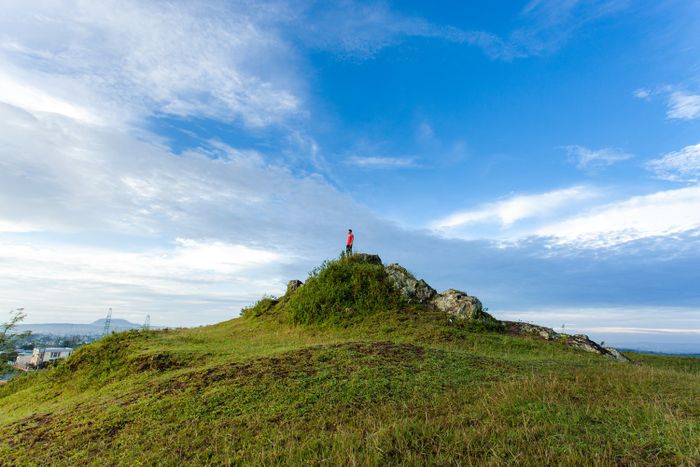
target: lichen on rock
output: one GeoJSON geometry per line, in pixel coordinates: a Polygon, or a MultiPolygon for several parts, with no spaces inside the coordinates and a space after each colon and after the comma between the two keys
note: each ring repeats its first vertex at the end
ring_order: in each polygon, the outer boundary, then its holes
{"type": "Polygon", "coordinates": [[[407,270],[398,264],[394,263],[385,267],[388,278],[395,288],[399,290],[403,297],[407,299],[410,303],[428,303],[431,299],[437,295],[436,290],[431,287],[423,280],[418,280],[407,270]]]}
{"type": "Polygon", "coordinates": [[[287,285],[286,295],[290,295],[296,291],[297,289],[303,285],[303,282],[299,280],[295,279],[294,280],[290,280],[287,285]]]}
{"type": "Polygon", "coordinates": [[[493,317],[484,311],[482,304],[477,297],[471,296],[464,292],[454,289],[449,289],[433,297],[431,302],[434,307],[449,314],[450,315],[460,319],[488,321],[496,321],[493,317]]]}

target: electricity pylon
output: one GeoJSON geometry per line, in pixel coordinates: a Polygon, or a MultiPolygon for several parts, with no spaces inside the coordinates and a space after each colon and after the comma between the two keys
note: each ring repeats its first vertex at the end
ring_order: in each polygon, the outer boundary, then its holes
{"type": "Polygon", "coordinates": [[[109,331],[111,325],[112,309],[111,307],[110,307],[107,314],[104,325],[103,331],[103,335],[106,335],[109,331]]]}

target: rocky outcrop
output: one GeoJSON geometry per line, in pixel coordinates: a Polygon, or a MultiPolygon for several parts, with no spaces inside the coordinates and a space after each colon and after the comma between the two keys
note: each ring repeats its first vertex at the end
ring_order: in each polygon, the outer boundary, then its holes
{"type": "MultiPolygon", "coordinates": [[[[422,279],[416,279],[408,270],[396,263],[384,267],[388,280],[401,294],[409,303],[420,305],[439,310],[449,315],[453,319],[491,323],[502,324],[510,334],[525,337],[533,337],[549,341],[555,341],[576,349],[600,355],[613,360],[629,363],[632,362],[615,348],[605,348],[591,340],[585,335],[570,335],[557,332],[550,328],[522,322],[499,321],[485,311],[480,300],[476,297],[455,289],[448,289],[440,294],[422,279]]],[[[382,265],[381,258],[377,255],[360,253],[352,255],[354,260],[374,264],[382,265]]],[[[287,288],[289,293],[302,285],[300,281],[291,281],[287,288]],[[298,282],[292,286],[292,282],[298,282]]]]}
{"type": "Polygon", "coordinates": [[[436,308],[456,318],[470,320],[481,320],[496,321],[493,317],[484,311],[482,304],[478,298],[469,295],[461,291],[454,289],[449,289],[444,292],[437,295],[431,300],[431,304],[436,308]]]}
{"type": "Polygon", "coordinates": [[[286,295],[290,295],[296,291],[297,289],[303,285],[303,282],[295,279],[296,280],[290,280],[287,285],[286,295]]]}
{"type": "Polygon", "coordinates": [[[632,362],[615,348],[605,348],[588,338],[588,336],[582,334],[572,335],[557,332],[550,328],[522,322],[503,321],[508,332],[513,335],[520,336],[528,336],[550,341],[557,341],[574,348],[588,352],[598,354],[610,359],[627,363],[632,362]]]}
{"type": "Polygon", "coordinates": [[[351,255],[354,261],[355,261],[373,264],[382,265],[383,264],[381,259],[378,255],[363,253],[355,253],[351,255]]]}
{"type": "Polygon", "coordinates": [[[417,279],[407,270],[398,264],[393,263],[385,267],[388,279],[409,303],[426,305],[444,312],[457,319],[488,321],[497,321],[485,311],[479,299],[455,289],[449,289],[440,294],[422,279],[417,279]]]}
{"type": "Polygon", "coordinates": [[[431,287],[423,280],[418,280],[409,272],[404,268],[398,264],[394,263],[385,267],[388,278],[395,288],[399,290],[404,297],[411,303],[417,303],[426,304],[437,295],[437,291],[431,287]]]}

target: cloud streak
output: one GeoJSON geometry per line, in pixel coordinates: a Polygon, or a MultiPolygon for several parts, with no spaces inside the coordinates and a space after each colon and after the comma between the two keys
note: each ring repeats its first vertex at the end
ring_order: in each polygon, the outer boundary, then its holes
{"type": "Polygon", "coordinates": [[[414,158],[406,157],[390,157],[368,156],[351,156],[344,161],[348,165],[366,169],[387,169],[410,168],[416,167],[417,165],[414,158]]]}
{"type": "Polygon", "coordinates": [[[618,148],[604,148],[596,150],[592,150],[582,146],[577,145],[565,146],[568,155],[576,161],[576,167],[583,170],[604,168],[619,162],[631,159],[635,156],[618,148]]]}
{"type": "Polygon", "coordinates": [[[651,194],[633,197],[626,200],[595,207],[583,214],[574,216],[567,219],[543,226],[535,230],[535,235],[552,238],[558,244],[568,244],[588,248],[605,248],[647,238],[671,236],[693,231],[700,228],[700,212],[697,208],[700,204],[700,185],[687,188],[663,191],[651,194]]]}
{"type": "Polygon", "coordinates": [[[254,18],[233,7],[229,9],[220,3],[154,4],[126,0],[119,2],[103,2],[99,5],[88,2],[35,2],[31,8],[18,4],[5,5],[0,26],[0,63],[3,67],[33,71],[12,78],[4,77],[3,82],[18,92],[6,102],[27,108],[28,101],[56,109],[61,113],[81,118],[94,110],[77,110],[83,107],[132,119],[157,114],[209,117],[225,121],[240,121],[249,126],[257,127],[279,122],[302,111],[302,99],[296,90],[293,75],[278,72],[294,61],[294,54],[272,29],[263,30],[254,18]],[[64,95],[48,96],[42,89],[62,90],[64,95]]]}
{"type": "Polygon", "coordinates": [[[665,180],[677,182],[686,182],[697,183],[700,179],[700,144],[687,146],[680,150],[668,153],[663,156],[659,159],[653,160],[645,164],[646,168],[655,173],[658,178],[665,180]]]}
{"type": "Polygon", "coordinates": [[[552,215],[563,208],[570,207],[580,202],[595,198],[600,195],[593,187],[575,186],[568,188],[544,193],[529,195],[518,195],[499,201],[485,204],[473,210],[458,212],[433,222],[432,228],[441,232],[448,234],[456,229],[471,224],[483,222],[497,222],[503,227],[507,228],[520,221],[532,218],[540,218],[552,215]]]}
{"type": "Polygon", "coordinates": [[[619,0],[599,0],[592,2],[572,1],[562,2],[537,0],[529,3],[516,19],[514,29],[502,36],[483,30],[475,29],[467,30],[447,24],[436,24],[424,18],[401,15],[390,8],[384,3],[363,3],[351,1],[336,2],[331,6],[320,8],[308,4],[303,14],[297,15],[295,20],[304,22],[300,38],[310,47],[330,51],[344,57],[355,59],[370,59],[382,50],[397,45],[410,38],[432,39],[480,48],[490,59],[507,61],[555,51],[562,46],[577,29],[597,19],[620,12],[625,8],[628,2],[619,0]]]}
{"type": "Polygon", "coordinates": [[[684,91],[674,91],[669,94],[668,100],[667,117],[671,119],[691,120],[700,117],[700,95],[691,94],[684,91]]]}

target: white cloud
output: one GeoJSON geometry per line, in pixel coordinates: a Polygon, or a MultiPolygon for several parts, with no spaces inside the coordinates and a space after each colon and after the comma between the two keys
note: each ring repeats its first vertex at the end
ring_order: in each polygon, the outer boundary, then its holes
{"type": "Polygon", "coordinates": [[[582,146],[576,145],[566,146],[567,153],[571,157],[575,159],[577,168],[582,169],[592,169],[606,167],[611,165],[634,157],[633,155],[620,149],[612,148],[604,148],[596,150],[592,150],[582,146]]]}
{"type": "Polygon", "coordinates": [[[512,31],[509,38],[509,42],[515,45],[522,55],[537,55],[557,50],[580,28],[591,22],[623,11],[629,4],[629,0],[598,0],[592,1],[570,0],[565,1],[557,0],[532,0],[525,5],[520,14],[521,26],[512,31]]]}
{"type": "Polygon", "coordinates": [[[367,169],[380,169],[403,168],[407,168],[416,167],[415,158],[397,157],[358,156],[352,156],[346,159],[346,164],[367,169]]]}
{"type": "Polygon", "coordinates": [[[645,164],[646,168],[654,172],[661,179],[672,181],[697,182],[700,180],[700,144],[687,146],[680,150],[668,153],[659,159],[653,160],[645,164]]]}
{"type": "Polygon", "coordinates": [[[0,219],[0,233],[22,233],[31,232],[40,230],[34,225],[26,223],[17,222],[10,220],[6,220],[0,219]]]}
{"type": "Polygon", "coordinates": [[[446,234],[454,233],[455,229],[475,223],[486,222],[497,222],[503,227],[508,227],[524,219],[550,216],[556,213],[559,209],[570,207],[580,202],[592,199],[600,195],[598,191],[590,187],[579,186],[532,195],[520,195],[496,202],[484,204],[476,209],[455,213],[432,223],[432,228],[446,234]]]}
{"type": "Polygon", "coordinates": [[[297,92],[294,75],[289,69],[295,55],[270,27],[265,28],[259,19],[244,13],[240,5],[226,5],[218,3],[149,3],[128,1],[84,2],[39,1],[31,4],[11,3],[4,5],[0,28],[0,64],[4,67],[32,71],[20,77],[24,85],[5,79],[13,87],[2,94],[6,102],[31,110],[49,109],[83,120],[95,106],[106,114],[123,114],[127,117],[136,118],[157,114],[210,117],[228,121],[239,120],[253,127],[278,122],[301,111],[301,100],[297,92]]]}
{"type": "Polygon", "coordinates": [[[591,327],[586,330],[590,332],[625,334],[700,334],[700,329],[684,328],[650,328],[628,327],[591,327]]]}
{"type": "Polygon", "coordinates": [[[633,197],[627,200],[596,207],[583,214],[543,226],[535,230],[536,235],[553,238],[556,243],[574,245],[589,248],[610,247],[645,238],[677,235],[700,228],[700,185],[686,188],[659,192],[647,195],[633,197]]]}
{"type": "MultiPolygon", "coordinates": [[[[87,125],[51,114],[33,114],[5,105],[0,105],[0,185],[4,188],[0,201],[0,218],[9,231],[19,229],[62,232],[108,232],[151,235],[167,235],[197,238],[224,234],[233,243],[259,241],[277,242],[291,234],[277,230],[291,229],[295,235],[309,230],[308,225],[318,224],[317,218],[325,219],[324,228],[336,222],[343,226],[351,218],[368,218],[368,214],[317,176],[298,177],[285,167],[266,163],[262,156],[253,152],[242,152],[214,142],[202,150],[189,151],[177,156],[159,144],[143,141],[157,139],[147,134],[135,137],[123,132],[87,125]]],[[[310,242],[318,239],[315,231],[304,234],[310,242]]]]}
{"type": "Polygon", "coordinates": [[[135,278],[139,278],[142,286],[161,292],[176,294],[194,292],[183,288],[183,282],[205,279],[220,282],[242,273],[249,274],[252,269],[271,264],[286,261],[285,256],[278,252],[253,248],[244,245],[205,240],[177,239],[170,248],[157,248],[139,252],[116,250],[111,248],[64,245],[60,248],[46,244],[6,240],[0,242],[0,261],[13,261],[13,276],[77,281],[81,282],[133,284],[135,278]]]}
{"type": "Polygon", "coordinates": [[[640,99],[647,100],[649,99],[652,94],[651,90],[644,88],[639,88],[634,91],[634,96],[640,99]]]}
{"type": "Polygon", "coordinates": [[[4,102],[8,104],[35,112],[45,112],[54,113],[87,123],[100,123],[100,118],[90,109],[53,96],[42,90],[20,81],[6,74],[0,72],[0,102],[4,102]]]}
{"type": "Polygon", "coordinates": [[[388,226],[316,175],[296,175],[284,166],[268,163],[263,155],[249,151],[240,151],[213,140],[203,147],[176,155],[158,142],[158,138],[144,131],[134,135],[118,128],[90,124],[55,113],[31,111],[0,103],[0,231],[16,233],[0,237],[0,302],[7,304],[20,303],[32,312],[32,320],[93,320],[97,309],[110,307],[135,314],[149,312],[155,322],[190,324],[215,321],[235,316],[238,309],[265,293],[282,293],[284,280],[302,276],[315,264],[340,252],[348,224],[358,231],[358,246],[371,244],[372,235],[388,226]]]}
{"type": "MultiPolygon", "coordinates": [[[[686,188],[655,192],[609,202],[611,190],[580,186],[533,195],[519,195],[503,200],[482,204],[475,209],[455,213],[433,222],[430,226],[432,230],[446,236],[465,239],[482,238],[507,242],[512,247],[534,239],[541,239],[549,243],[552,248],[556,246],[577,249],[595,249],[618,248],[622,245],[639,241],[662,242],[656,245],[647,243],[641,248],[658,249],[664,241],[686,234],[697,237],[700,230],[700,185],[694,185],[686,188]]],[[[700,156],[700,147],[690,146],[680,151],[668,154],[662,158],[649,164],[649,168],[669,179],[688,181],[696,180],[700,171],[696,163],[700,156]]],[[[563,253],[554,248],[554,254],[563,253]]]]}
{"type": "Polygon", "coordinates": [[[691,94],[683,91],[674,91],[669,94],[668,102],[667,117],[673,119],[681,119],[688,120],[700,117],[700,95],[691,94]]]}
{"type": "Polygon", "coordinates": [[[0,240],[0,263],[11,266],[12,274],[0,274],[0,287],[3,291],[3,301],[14,301],[25,304],[33,321],[89,321],[98,317],[99,311],[111,305],[123,317],[142,317],[147,313],[153,313],[156,320],[162,323],[176,321],[189,324],[200,323],[213,315],[221,317],[234,316],[238,307],[266,293],[282,290],[283,282],[280,271],[289,259],[279,252],[214,241],[180,239],[173,245],[136,251],[113,248],[65,244],[34,241],[0,240]],[[176,309],[168,310],[169,302],[176,302],[176,309]]]}
{"type": "Polygon", "coordinates": [[[301,14],[297,13],[296,19],[303,22],[303,27],[297,28],[306,44],[313,47],[331,51],[343,56],[359,58],[371,58],[383,49],[399,44],[409,38],[433,39],[477,47],[492,59],[509,61],[514,59],[556,50],[579,28],[587,23],[622,10],[628,2],[623,0],[600,0],[593,2],[567,1],[537,1],[529,4],[514,20],[515,27],[504,36],[477,29],[466,30],[446,24],[434,24],[421,17],[400,15],[382,2],[370,4],[351,1],[329,3],[325,8],[309,7],[307,12],[300,6],[295,11],[302,10],[301,14]]]}
{"type": "Polygon", "coordinates": [[[324,8],[316,9],[312,8],[298,17],[297,21],[303,22],[303,27],[297,27],[298,32],[308,46],[331,51],[344,56],[356,58],[371,58],[384,48],[394,46],[411,37],[442,40],[479,47],[492,58],[509,60],[521,54],[514,47],[493,34],[484,31],[472,30],[464,30],[454,27],[434,24],[420,17],[407,16],[401,15],[382,3],[368,4],[350,1],[327,3],[324,8]]]}

